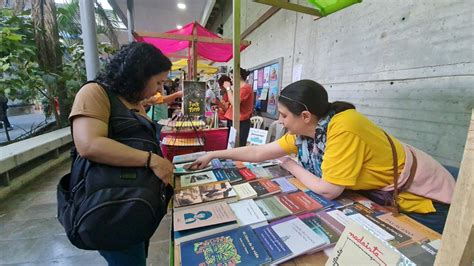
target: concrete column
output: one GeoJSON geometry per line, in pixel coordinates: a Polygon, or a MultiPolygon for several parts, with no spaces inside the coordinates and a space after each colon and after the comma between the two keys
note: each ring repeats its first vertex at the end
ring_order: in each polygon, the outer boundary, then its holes
{"type": "Polygon", "coordinates": [[[89,80],[95,79],[99,69],[99,64],[97,43],[96,24],[94,8],[94,1],[86,0],[79,0],[80,8],[80,15],[82,31],[82,36],[84,45],[85,55],[85,59],[87,78],[89,80]]]}
{"type": "Polygon", "coordinates": [[[134,29],[134,1],[132,0],[127,0],[127,16],[128,26],[127,24],[128,32],[128,41],[133,43],[134,39],[133,33],[134,29]]]}

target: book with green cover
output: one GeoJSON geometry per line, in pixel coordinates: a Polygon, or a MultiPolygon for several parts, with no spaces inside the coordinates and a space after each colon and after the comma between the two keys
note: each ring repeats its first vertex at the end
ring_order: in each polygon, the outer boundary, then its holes
{"type": "Polygon", "coordinates": [[[268,221],[270,221],[291,215],[292,214],[290,210],[289,210],[280,202],[276,196],[271,196],[273,197],[269,197],[261,199],[255,200],[255,202],[262,212],[268,221]]]}

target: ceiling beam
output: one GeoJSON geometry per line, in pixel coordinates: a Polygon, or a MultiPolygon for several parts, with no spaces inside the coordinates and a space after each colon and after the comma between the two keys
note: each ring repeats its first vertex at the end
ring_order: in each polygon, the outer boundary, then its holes
{"type": "Polygon", "coordinates": [[[124,25],[128,25],[128,20],[127,18],[115,0],[108,0],[109,5],[111,6],[113,10],[117,15],[120,19],[124,25]]]}
{"type": "Polygon", "coordinates": [[[317,9],[308,7],[301,5],[290,3],[286,1],[282,0],[252,0],[255,2],[281,8],[284,9],[294,11],[311,15],[319,17],[322,17],[322,15],[317,9]]]}
{"type": "Polygon", "coordinates": [[[276,7],[272,6],[258,19],[244,31],[241,35],[241,39],[245,39],[248,36],[265,22],[282,8],[278,7],[276,7]]]}
{"type": "Polygon", "coordinates": [[[202,25],[205,27],[209,18],[211,14],[213,9],[216,2],[216,0],[207,0],[206,5],[204,9],[200,23],[202,25]]]}
{"type": "MultiPolygon", "coordinates": [[[[193,40],[193,36],[189,35],[184,35],[168,33],[163,33],[143,32],[135,32],[135,36],[147,37],[151,37],[165,39],[182,40],[187,41],[191,41],[193,40]]],[[[203,42],[221,44],[232,44],[232,39],[227,39],[217,38],[198,36],[195,40],[198,42],[203,42]]],[[[242,39],[241,44],[247,46],[251,44],[251,42],[249,41],[243,40],[242,39]]]]}

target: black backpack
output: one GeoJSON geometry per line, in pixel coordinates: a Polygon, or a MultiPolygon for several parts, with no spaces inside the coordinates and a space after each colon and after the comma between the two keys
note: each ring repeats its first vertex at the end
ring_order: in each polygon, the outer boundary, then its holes
{"type": "MultiPolygon", "coordinates": [[[[58,219],[65,229],[67,235],[72,244],[79,248],[89,250],[120,250],[141,242],[147,242],[154,233],[167,210],[167,206],[173,193],[173,188],[164,184],[151,170],[144,167],[115,167],[94,162],[81,157],[73,147],[71,172],[60,179],[57,189],[58,211],[58,219]]],[[[160,130],[158,126],[132,110],[127,109],[112,91],[100,84],[107,91],[111,108],[108,137],[131,147],[145,151],[151,151],[162,156],[158,141],[160,130]]]]}

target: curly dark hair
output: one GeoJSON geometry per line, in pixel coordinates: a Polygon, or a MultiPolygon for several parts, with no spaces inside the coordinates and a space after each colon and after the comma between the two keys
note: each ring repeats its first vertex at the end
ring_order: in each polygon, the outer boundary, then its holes
{"type": "Polygon", "coordinates": [[[222,87],[225,81],[227,81],[231,83],[232,83],[232,82],[230,77],[226,75],[222,75],[218,80],[219,81],[217,81],[220,87],[222,87]]]}
{"type": "Polygon", "coordinates": [[[135,42],[122,46],[120,50],[115,54],[111,60],[106,66],[104,70],[99,74],[96,80],[101,83],[105,84],[110,90],[116,93],[132,103],[136,103],[140,101],[142,92],[145,88],[147,81],[153,76],[171,69],[172,63],[159,49],[150,44],[138,42],[135,42]]]}

